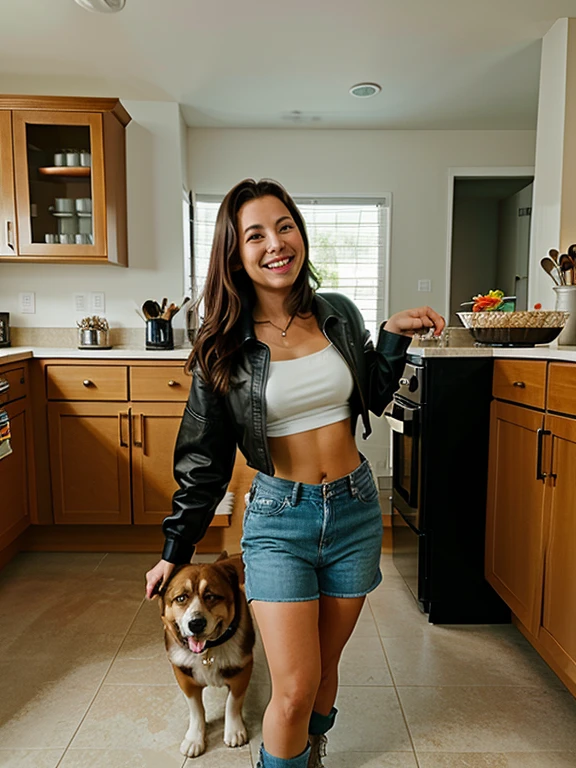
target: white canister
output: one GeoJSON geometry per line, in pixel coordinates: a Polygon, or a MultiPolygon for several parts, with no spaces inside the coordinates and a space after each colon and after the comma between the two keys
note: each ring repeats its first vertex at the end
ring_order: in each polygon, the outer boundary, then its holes
{"type": "Polygon", "coordinates": [[[576,345],[576,285],[568,285],[564,286],[557,286],[552,289],[556,292],[556,305],[555,309],[559,311],[569,311],[570,315],[564,328],[558,338],[558,344],[565,346],[572,346],[576,345]]]}
{"type": "Polygon", "coordinates": [[[78,167],[80,164],[80,154],[78,150],[71,149],[73,150],[67,150],[66,155],[66,166],[73,167],[78,167]]]}

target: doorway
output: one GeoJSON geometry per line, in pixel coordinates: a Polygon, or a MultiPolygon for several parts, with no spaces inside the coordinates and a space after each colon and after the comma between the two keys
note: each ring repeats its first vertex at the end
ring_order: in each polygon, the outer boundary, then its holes
{"type": "Polygon", "coordinates": [[[513,169],[500,175],[495,171],[481,176],[475,168],[474,175],[453,173],[451,177],[450,200],[447,302],[447,315],[450,325],[461,326],[456,313],[462,310],[461,303],[471,300],[474,295],[486,293],[490,290],[502,290],[506,296],[515,296],[517,309],[527,309],[529,248],[533,184],[531,169],[513,169]]]}

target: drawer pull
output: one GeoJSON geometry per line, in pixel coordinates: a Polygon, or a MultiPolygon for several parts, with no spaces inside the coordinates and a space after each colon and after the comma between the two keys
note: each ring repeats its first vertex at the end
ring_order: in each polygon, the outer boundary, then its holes
{"type": "Polygon", "coordinates": [[[93,382],[91,380],[87,379],[86,379],[84,381],[83,379],[83,384],[86,388],[87,387],[93,386],[93,382]]]}
{"type": "Polygon", "coordinates": [[[178,382],[174,380],[169,380],[167,385],[171,387],[178,386],[178,382]]]}
{"type": "Polygon", "coordinates": [[[524,381],[514,381],[512,386],[523,389],[527,386],[526,385],[524,381]]]}

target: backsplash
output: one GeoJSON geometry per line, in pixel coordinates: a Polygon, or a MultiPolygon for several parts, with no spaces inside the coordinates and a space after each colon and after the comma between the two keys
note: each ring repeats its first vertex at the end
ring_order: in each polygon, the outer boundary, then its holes
{"type": "MultiPolygon", "coordinates": [[[[78,333],[76,328],[27,328],[11,327],[11,339],[13,347],[27,346],[34,347],[65,348],[74,348],[78,346],[78,333]]],[[[130,349],[145,348],[145,327],[138,328],[110,328],[110,344],[114,347],[130,349]]],[[[185,338],[185,329],[174,328],[174,342],[176,347],[190,347],[189,342],[185,338]]]]}

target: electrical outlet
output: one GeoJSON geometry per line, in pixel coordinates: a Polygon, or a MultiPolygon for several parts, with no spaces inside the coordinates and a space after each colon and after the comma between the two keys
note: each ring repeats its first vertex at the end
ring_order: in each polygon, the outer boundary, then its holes
{"type": "Polygon", "coordinates": [[[418,282],[418,291],[421,292],[431,292],[432,288],[430,279],[419,279],[418,282]]]}
{"type": "Polygon", "coordinates": [[[91,311],[95,313],[105,313],[105,292],[93,292],[89,295],[91,296],[91,311]]]}
{"type": "Polygon", "coordinates": [[[20,312],[23,313],[34,314],[36,310],[35,307],[35,292],[20,292],[19,295],[19,300],[20,312]]]}
{"type": "Polygon", "coordinates": [[[87,294],[83,293],[75,293],[74,296],[74,309],[76,312],[83,313],[88,311],[88,300],[87,294]]]}

